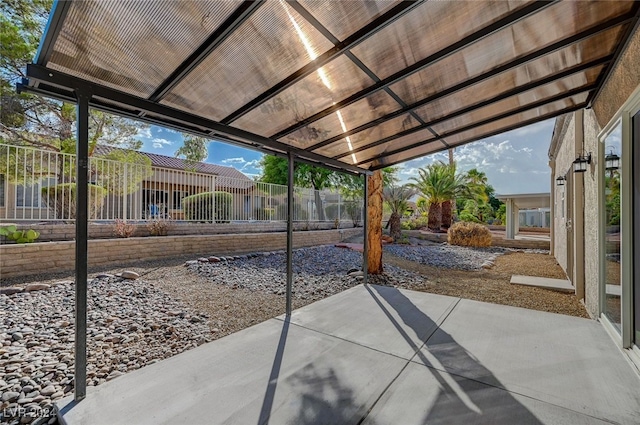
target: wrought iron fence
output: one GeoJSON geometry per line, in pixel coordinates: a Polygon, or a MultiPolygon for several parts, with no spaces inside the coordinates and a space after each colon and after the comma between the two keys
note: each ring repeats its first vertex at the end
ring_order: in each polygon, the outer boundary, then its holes
{"type": "MultiPolygon", "coordinates": [[[[117,219],[137,221],[156,219],[202,222],[258,221],[282,221],[287,219],[287,186],[197,172],[188,169],[182,170],[158,167],[143,162],[137,163],[122,162],[91,156],[89,166],[89,220],[111,221],[117,219]]],[[[68,221],[75,219],[75,155],[25,147],[0,144],[0,220],[68,221]]],[[[362,199],[345,199],[338,191],[326,190],[320,191],[295,187],[294,192],[294,221],[326,221],[347,220],[356,224],[362,220],[362,199]]]]}

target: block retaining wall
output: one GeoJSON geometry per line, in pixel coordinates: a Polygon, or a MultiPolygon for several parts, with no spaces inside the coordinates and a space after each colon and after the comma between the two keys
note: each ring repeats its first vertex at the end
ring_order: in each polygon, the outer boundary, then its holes
{"type": "MultiPolygon", "coordinates": [[[[276,232],[274,233],[255,233],[233,234],[125,238],[113,239],[96,239],[88,241],[88,259],[90,267],[101,266],[112,264],[124,264],[135,261],[168,258],[188,254],[202,256],[235,254],[266,251],[281,250],[286,248],[286,232],[276,232]]],[[[75,263],[75,241],[55,241],[26,244],[0,244],[0,279],[46,272],[74,271],[75,263]]],[[[363,232],[363,228],[349,229],[295,232],[293,241],[295,248],[336,243],[363,232]]]]}
{"type": "MultiPolygon", "coordinates": [[[[169,228],[168,236],[193,235],[234,234],[276,232],[286,232],[286,222],[275,221],[273,222],[248,222],[219,224],[203,223],[172,223],[169,228]]],[[[19,230],[34,229],[40,233],[39,242],[56,241],[69,241],[75,239],[75,224],[66,224],[58,223],[52,224],[21,223],[17,224],[19,230]]],[[[90,223],[88,229],[90,239],[110,239],[115,237],[113,223],[90,223]]],[[[310,230],[329,230],[335,228],[334,222],[295,222],[293,231],[310,230]]],[[[134,224],[135,230],[132,236],[137,237],[151,236],[146,223],[134,224]]],[[[341,228],[346,229],[352,228],[351,222],[342,221],[341,228]]],[[[0,226],[5,226],[12,223],[3,221],[0,226]]],[[[2,242],[6,241],[2,237],[2,242]]]]}

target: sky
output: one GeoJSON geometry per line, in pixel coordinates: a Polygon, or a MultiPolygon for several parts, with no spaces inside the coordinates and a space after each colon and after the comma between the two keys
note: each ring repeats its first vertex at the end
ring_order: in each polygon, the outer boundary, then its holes
{"type": "MultiPolygon", "coordinates": [[[[489,182],[494,188],[497,194],[545,193],[550,191],[550,171],[547,154],[554,126],[554,118],[542,122],[475,142],[456,148],[454,156],[458,169],[463,172],[473,168],[486,173],[489,182]]],[[[222,142],[212,141],[208,146],[208,158],[203,162],[233,167],[252,178],[261,175],[260,161],[263,153],[222,142]]],[[[173,130],[156,126],[152,126],[138,134],[143,143],[142,151],[170,156],[174,156],[176,151],[182,144],[182,135],[173,130]]],[[[448,162],[448,152],[445,151],[409,161],[399,165],[399,173],[400,183],[407,183],[412,176],[417,176],[417,169],[437,161],[448,162]]]]}

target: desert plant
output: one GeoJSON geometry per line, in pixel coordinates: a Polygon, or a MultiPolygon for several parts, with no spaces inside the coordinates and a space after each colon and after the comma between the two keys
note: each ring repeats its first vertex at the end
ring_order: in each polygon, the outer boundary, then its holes
{"type": "Polygon", "coordinates": [[[227,192],[218,191],[214,192],[207,192],[185,197],[181,200],[186,219],[209,222],[227,222],[231,219],[232,211],[233,196],[227,192]]]}
{"type": "Polygon", "coordinates": [[[492,237],[488,227],[477,223],[467,222],[456,222],[448,229],[448,244],[453,245],[475,247],[487,247],[491,245],[492,237]]]}
{"type": "Polygon", "coordinates": [[[18,230],[15,225],[11,225],[4,227],[0,227],[0,235],[4,236],[8,239],[20,244],[23,243],[32,243],[39,237],[40,233],[32,229],[26,230],[18,230]]]}
{"type": "Polygon", "coordinates": [[[161,218],[151,219],[147,224],[147,228],[152,236],[167,236],[169,231],[172,226],[172,222],[169,220],[161,218]]]}
{"type": "Polygon", "coordinates": [[[415,194],[415,190],[413,188],[406,186],[388,186],[383,189],[383,197],[384,201],[389,207],[391,211],[391,215],[389,219],[390,235],[394,240],[400,239],[401,233],[401,218],[408,208],[408,200],[415,194]]]}
{"type": "Polygon", "coordinates": [[[254,214],[253,218],[256,220],[272,220],[273,218],[274,213],[275,209],[273,208],[265,208],[259,207],[254,210],[254,214]]]}
{"type": "Polygon", "coordinates": [[[129,224],[124,220],[116,219],[113,226],[113,231],[114,235],[120,238],[128,238],[132,236],[136,229],[133,224],[129,224]]]}
{"type": "MultiPolygon", "coordinates": [[[[77,196],[76,183],[64,183],[53,186],[43,187],[41,191],[42,197],[45,203],[50,207],[55,208],[56,218],[61,219],[76,219],[76,202],[77,196]]],[[[88,187],[89,200],[88,207],[88,217],[91,219],[97,218],[98,213],[102,208],[106,194],[106,189],[100,186],[89,184],[88,187]]]]}
{"type": "Polygon", "coordinates": [[[351,218],[354,227],[359,227],[362,215],[363,210],[362,201],[355,200],[357,201],[349,201],[345,202],[345,208],[349,217],[351,218]]]}

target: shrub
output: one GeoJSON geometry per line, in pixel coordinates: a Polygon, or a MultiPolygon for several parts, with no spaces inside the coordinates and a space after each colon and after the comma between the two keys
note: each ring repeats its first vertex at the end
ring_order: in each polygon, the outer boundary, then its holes
{"type": "Polygon", "coordinates": [[[423,228],[428,227],[428,217],[424,216],[425,217],[418,217],[413,219],[407,220],[406,220],[401,223],[402,229],[407,230],[418,230],[423,228]]]}
{"type": "Polygon", "coordinates": [[[169,231],[173,224],[168,220],[162,218],[158,218],[148,221],[147,227],[149,231],[152,236],[167,236],[169,231]]]}
{"type": "Polygon", "coordinates": [[[476,247],[487,247],[491,245],[492,239],[491,233],[487,227],[480,224],[469,222],[457,222],[450,227],[448,231],[448,243],[452,245],[476,247]]]}
{"type": "MultiPolygon", "coordinates": [[[[41,192],[44,202],[50,207],[55,208],[56,218],[61,219],[76,219],[76,200],[77,196],[76,183],[65,183],[42,188],[41,192]]],[[[88,213],[89,219],[94,219],[98,217],[98,212],[102,209],[106,193],[106,189],[100,186],[89,184],[88,189],[89,196],[88,213]]]]}
{"type": "Polygon", "coordinates": [[[14,225],[10,225],[5,227],[0,227],[0,235],[5,236],[8,240],[12,240],[19,244],[24,243],[32,243],[39,237],[40,233],[32,229],[26,230],[17,230],[17,227],[14,225]]]}
{"type": "Polygon", "coordinates": [[[214,192],[207,192],[185,197],[181,200],[186,220],[193,220],[209,222],[228,222],[232,215],[232,209],[233,197],[230,193],[219,191],[214,192]]]}
{"type": "Polygon", "coordinates": [[[135,225],[129,224],[124,220],[116,219],[113,228],[113,232],[115,236],[122,238],[128,238],[132,236],[135,231],[135,225]]]}

